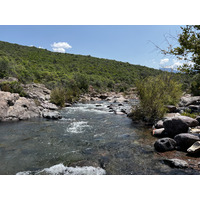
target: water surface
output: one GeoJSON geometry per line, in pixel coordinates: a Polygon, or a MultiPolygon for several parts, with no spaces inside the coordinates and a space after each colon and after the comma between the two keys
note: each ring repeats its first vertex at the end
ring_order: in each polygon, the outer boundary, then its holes
{"type": "MultiPolygon", "coordinates": [[[[61,110],[63,118],[57,121],[42,119],[34,119],[26,121],[14,122],[0,122],[0,174],[15,174],[21,172],[29,174],[42,174],[46,168],[55,170],[66,170],[75,169],[76,166],[81,167],[87,166],[89,168],[79,168],[85,171],[83,174],[93,174],[92,171],[98,174],[105,174],[100,170],[103,168],[107,174],[127,175],[138,174],[199,174],[199,170],[185,169],[174,169],[162,163],[163,157],[155,152],[153,145],[156,139],[150,135],[151,129],[134,123],[124,115],[115,115],[107,106],[111,104],[107,102],[98,102],[86,104],[77,104],[72,107],[65,108],[61,110]],[[51,168],[56,165],[57,167],[51,168]]],[[[76,171],[71,174],[81,174],[76,171]]],[[[179,154],[184,155],[184,153],[179,154]]]]}

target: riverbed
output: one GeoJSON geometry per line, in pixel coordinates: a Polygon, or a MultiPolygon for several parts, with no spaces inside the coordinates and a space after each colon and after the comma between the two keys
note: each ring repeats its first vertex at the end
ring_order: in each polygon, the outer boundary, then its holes
{"type": "MultiPolygon", "coordinates": [[[[33,119],[25,121],[11,122],[0,122],[0,174],[92,174],[123,175],[178,174],[199,174],[199,170],[189,169],[180,169],[172,168],[162,162],[163,156],[155,152],[153,145],[156,140],[151,134],[151,129],[140,124],[135,124],[125,115],[117,115],[109,109],[110,102],[102,101],[98,102],[82,103],[75,104],[71,107],[66,107],[60,111],[63,118],[59,120],[33,119]]],[[[180,155],[185,155],[181,151],[180,155]]],[[[123,104],[125,107],[130,105],[123,104]]]]}

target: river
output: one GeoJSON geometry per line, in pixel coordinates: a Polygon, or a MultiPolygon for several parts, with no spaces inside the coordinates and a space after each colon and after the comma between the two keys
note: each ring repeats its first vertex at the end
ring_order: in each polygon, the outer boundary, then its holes
{"type": "Polygon", "coordinates": [[[6,175],[7,174],[97,174],[120,175],[129,175],[172,174],[199,174],[199,170],[185,169],[180,169],[172,168],[162,162],[162,156],[155,152],[153,145],[156,139],[150,135],[151,129],[138,124],[134,124],[126,115],[117,115],[110,111],[108,107],[110,103],[104,101],[85,104],[76,104],[71,107],[66,107],[60,111],[63,117],[61,120],[31,119],[31,120],[15,122],[0,122],[0,174],[6,175]]]}

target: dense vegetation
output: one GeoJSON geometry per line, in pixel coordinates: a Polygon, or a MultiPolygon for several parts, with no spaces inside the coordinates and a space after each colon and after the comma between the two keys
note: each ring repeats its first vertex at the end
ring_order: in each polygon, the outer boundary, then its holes
{"type": "Polygon", "coordinates": [[[167,74],[163,74],[155,77],[148,77],[143,80],[136,82],[136,85],[140,99],[140,104],[134,107],[133,110],[133,118],[134,120],[138,120],[142,119],[142,120],[147,122],[152,123],[159,119],[163,117],[167,110],[166,105],[176,105],[179,101],[182,94],[182,88],[181,84],[174,79],[171,75],[167,74]]]}
{"type": "MultiPolygon", "coordinates": [[[[42,49],[4,42],[0,41],[0,78],[8,77],[10,76],[18,78],[21,83],[28,83],[32,82],[39,83],[43,83],[50,89],[54,89],[53,95],[54,93],[57,97],[62,93],[64,97],[58,100],[57,104],[63,105],[63,98],[65,98],[65,101],[71,102],[77,99],[80,94],[87,92],[90,84],[97,92],[102,91],[124,91],[131,87],[135,86],[136,82],[144,79],[150,76],[156,76],[160,74],[169,73],[139,65],[134,65],[127,63],[116,61],[114,60],[102,59],[89,56],[77,55],[65,53],[57,53],[42,49]],[[59,91],[66,91],[64,93],[59,91]]],[[[184,87],[187,88],[190,83],[189,79],[183,75],[177,74],[171,74],[177,79],[183,82],[184,87]]],[[[56,102],[57,100],[52,95],[52,102],[56,102]]],[[[9,91],[12,91],[13,86],[9,91]]]]}
{"type": "Polygon", "coordinates": [[[50,88],[61,85],[65,87],[70,85],[72,87],[75,85],[82,90],[87,90],[89,84],[94,86],[96,88],[113,88],[118,85],[118,89],[123,89],[131,85],[139,78],[143,79],[145,77],[162,73],[160,70],[157,70],[138,65],[133,65],[128,63],[120,62],[114,60],[102,59],[89,56],[76,55],[51,52],[47,50],[34,47],[23,46],[0,41],[0,78],[7,76],[13,76],[18,78],[22,83],[33,82],[41,82],[45,84],[50,88]]]}

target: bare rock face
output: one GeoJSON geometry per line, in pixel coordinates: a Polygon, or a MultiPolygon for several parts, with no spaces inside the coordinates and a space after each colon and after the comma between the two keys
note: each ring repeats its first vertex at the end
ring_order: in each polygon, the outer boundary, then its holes
{"type": "Polygon", "coordinates": [[[34,100],[25,98],[26,97],[20,97],[19,94],[18,94],[7,92],[0,91],[0,121],[18,120],[27,119],[34,117],[39,117],[40,115],[40,110],[35,104],[34,100]]]}
{"type": "Polygon", "coordinates": [[[23,88],[26,93],[28,98],[35,99],[37,99],[39,101],[45,101],[45,100],[49,101],[50,99],[50,95],[51,91],[48,89],[42,84],[39,84],[34,83],[30,84],[22,85],[23,88]]]}

